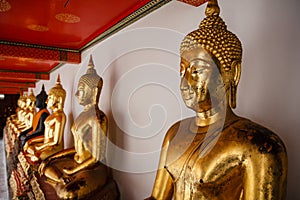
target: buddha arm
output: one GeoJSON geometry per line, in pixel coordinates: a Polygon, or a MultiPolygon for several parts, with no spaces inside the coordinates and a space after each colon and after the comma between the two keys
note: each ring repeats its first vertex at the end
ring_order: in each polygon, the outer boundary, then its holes
{"type": "Polygon", "coordinates": [[[53,155],[48,158],[47,159],[48,162],[52,160],[58,159],[66,156],[72,155],[76,153],[76,150],[73,148],[70,148],[66,149],[57,153],[53,155]]]}
{"type": "Polygon", "coordinates": [[[151,197],[148,198],[148,200],[171,200],[173,195],[173,180],[170,174],[165,167],[166,166],[166,162],[168,149],[169,143],[168,137],[165,138],[165,139],[161,153],[160,159],[159,168],[157,172],[155,181],[151,197]]]}
{"type": "Polygon", "coordinates": [[[258,155],[252,156],[247,160],[245,164],[244,185],[244,190],[243,192],[244,200],[270,200],[272,199],[281,200],[285,199],[286,193],[286,186],[287,164],[287,158],[285,150],[278,150],[282,152],[274,154],[270,153],[263,153],[259,152],[258,155]]]}
{"type": "Polygon", "coordinates": [[[71,169],[65,169],[63,170],[66,174],[71,175],[78,172],[79,171],[83,169],[85,169],[90,166],[98,162],[97,161],[95,158],[91,157],[89,158],[82,163],[75,167],[71,169]]]}
{"type": "Polygon", "coordinates": [[[54,137],[47,142],[40,146],[38,146],[37,145],[36,150],[41,151],[45,148],[53,146],[58,144],[59,142],[60,135],[62,134],[61,131],[62,122],[61,121],[59,117],[59,119],[55,118],[48,124],[55,124],[53,136],[54,137]]]}
{"type": "Polygon", "coordinates": [[[23,149],[24,151],[28,151],[27,150],[31,144],[36,143],[42,143],[44,140],[44,136],[39,136],[34,138],[33,138],[27,141],[24,146],[23,149]]]}
{"type": "Polygon", "coordinates": [[[26,134],[28,134],[31,130],[32,132],[32,127],[26,130],[21,132],[19,136],[19,137],[22,136],[26,136],[26,134]]]}
{"type": "Polygon", "coordinates": [[[34,115],[32,110],[31,112],[26,115],[26,125],[29,127],[33,126],[32,125],[33,117],[34,115]]]}
{"type": "Polygon", "coordinates": [[[153,189],[151,197],[147,199],[163,200],[171,200],[173,195],[173,181],[170,175],[166,169],[164,168],[160,169],[157,172],[155,183],[153,189]]]}
{"type": "Polygon", "coordinates": [[[47,158],[43,161],[42,162],[40,165],[38,169],[39,174],[42,175],[44,174],[45,168],[48,164],[50,162],[53,160],[59,159],[63,157],[74,155],[76,152],[75,148],[69,148],[64,150],[63,150],[47,158]]]}

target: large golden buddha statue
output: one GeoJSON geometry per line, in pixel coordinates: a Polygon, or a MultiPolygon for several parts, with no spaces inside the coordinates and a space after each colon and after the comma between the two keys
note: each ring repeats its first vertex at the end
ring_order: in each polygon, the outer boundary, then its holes
{"type": "Polygon", "coordinates": [[[50,89],[46,102],[48,108],[52,110],[52,113],[48,116],[44,122],[45,128],[44,135],[39,136],[28,140],[23,147],[23,151],[25,155],[33,164],[39,161],[39,160],[43,160],[52,155],[64,149],[64,129],[66,121],[66,117],[64,111],[63,111],[66,94],[65,90],[62,87],[60,83],[60,77],[58,76],[56,84],[53,88],[50,89]]]}
{"type": "Polygon", "coordinates": [[[108,123],[107,118],[103,112],[99,109],[98,104],[100,94],[103,82],[101,77],[97,75],[91,57],[87,73],[80,78],[76,94],[75,94],[80,105],[84,106],[84,109],[75,120],[71,129],[74,140],[74,148],[67,149],[52,156],[42,162],[39,168],[40,175],[45,175],[47,180],[55,189],[58,197],[62,199],[79,199],[84,198],[96,191],[101,190],[106,183],[109,175],[107,167],[103,164],[105,160],[107,133],[108,123]]]}
{"type": "Polygon", "coordinates": [[[190,33],[184,38],[180,48],[181,61],[180,65],[181,83],[180,87],[185,104],[196,112],[196,116],[175,123],[168,131],[163,142],[159,167],[150,199],[165,200],[174,198],[174,200],[209,200],[216,199],[237,200],[241,199],[250,200],[284,199],[286,195],[287,173],[287,154],[284,144],[276,134],[264,127],[249,120],[236,115],[232,110],[236,105],[236,93],[241,71],[242,48],[239,39],[228,30],[224,22],[219,16],[220,11],[216,1],[210,0],[206,9],[206,17],[200,24],[198,29],[190,33]]]}

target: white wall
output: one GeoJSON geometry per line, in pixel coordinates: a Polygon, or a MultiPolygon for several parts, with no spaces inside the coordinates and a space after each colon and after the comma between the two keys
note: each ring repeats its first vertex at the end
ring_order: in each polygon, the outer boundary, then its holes
{"type": "MultiPolygon", "coordinates": [[[[47,90],[55,84],[57,73],[61,73],[61,80],[64,87],[67,91],[67,95],[65,111],[69,119],[66,128],[66,139],[70,138],[69,131],[70,125],[81,109],[76,102],[73,91],[76,87],[78,78],[85,73],[89,55],[92,52],[97,72],[104,78],[104,84],[99,106],[108,116],[110,125],[109,129],[111,142],[108,150],[109,164],[114,170],[114,176],[117,180],[123,200],[140,200],[150,195],[155,177],[155,170],[158,164],[159,150],[165,133],[172,123],[183,118],[194,114],[183,105],[179,91],[179,47],[183,36],[195,29],[204,17],[205,5],[196,8],[177,1],[173,1],[85,52],[84,52],[82,64],[77,66],[71,65],[65,65],[51,74],[51,81],[38,82],[35,94],[40,91],[41,84],[44,82],[47,90]]],[[[300,3],[296,0],[285,1],[279,0],[243,0],[225,0],[219,2],[221,9],[221,15],[230,30],[238,36],[243,45],[243,53],[242,74],[239,86],[236,113],[248,118],[269,128],[278,134],[286,144],[289,158],[288,181],[288,199],[299,199],[298,185],[300,162],[297,155],[300,150],[299,139],[300,123],[300,93],[298,87],[300,83],[300,39],[299,13],[300,3]]]]}

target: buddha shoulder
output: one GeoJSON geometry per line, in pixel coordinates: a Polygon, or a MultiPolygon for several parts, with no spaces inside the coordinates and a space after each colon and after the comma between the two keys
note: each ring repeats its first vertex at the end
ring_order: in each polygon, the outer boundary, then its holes
{"type": "MultiPolygon", "coordinates": [[[[165,144],[170,142],[174,139],[175,135],[177,139],[179,138],[183,139],[187,139],[191,137],[194,133],[192,131],[191,133],[190,126],[193,122],[194,124],[195,118],[193,117],[189,118],[188,118],[181,120],[180,120],[174,123],[168,130],[165,136],[164,141],[163,143],[165,144]]],[[[194,137],[193,135],[192,137],[194,137]]]]}
{"type": "Polygon", "coordinates": [[[222,135],[220,139],[223,140],[236,141],[241,144],[257,149],[261,153],[268,153],[275,154],[286,151],[285,146],[283,142],[278,135],[267,128],[248,119],[241,118],[237,121],[226,128],[222,135]]]}

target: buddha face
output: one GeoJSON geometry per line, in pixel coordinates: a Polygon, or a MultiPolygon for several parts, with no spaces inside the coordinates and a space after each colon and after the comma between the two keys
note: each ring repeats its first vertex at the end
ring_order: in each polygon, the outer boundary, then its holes
{"type": "Polygon", "coordinates": [[[56,95],[54,95],[51,93],[50,92],[46,101],[47,106],[48,108],[53,110],[53,109],[57,107],[56,104],[57,104],[57,100],[55,96],[56,95]]]}
{"type": "Polygon", "coordinates": [[[19,107],[23,107],[24,105],[24,100],[23,99],[19,99],[18,101],[18,105],[19,107]]]}
{"type": "Polygon", "coordinates": [[[219,97],[215,99],[215,97],[220,96],[217,91],[218,85],[222,85],[221,77],[218,69],[211,56],[203,49],[200,47],[184,52],[181,56],[180,71],[181,79],[181,83],[180,87],[183,99],[187,107],[192,109],[197,112],[203,112],[207,111],[211,109],[213,105],[215,100],[220,101],[219,97]]]}
{"type": "Polygon", "coordinates": [[[86,85],[85,83],[81,82],[80,81],[78,85],[77,92],[75,94],[80,105],[87,105],[91,103],[92,96],[94,96],[91,91],[91,88],[86,85]]]}
{"type": "Polygon", "coordinates": [[[46,99],[47,107],[51,109],[53,107],[54,103],[54,98],[53,94],[49,94],[47,100],[46,99]]]}

